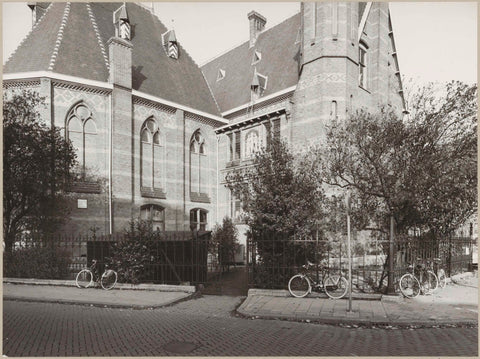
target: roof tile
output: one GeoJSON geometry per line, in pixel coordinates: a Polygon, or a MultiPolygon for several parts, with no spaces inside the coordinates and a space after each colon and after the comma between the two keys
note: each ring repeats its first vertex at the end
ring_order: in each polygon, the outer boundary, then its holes
{"type": "Polygon", "coordinates": [[[260,33],[257,39],[255,46],[250,48],[248,41],[203,65],[202,70],[220,107],[220,111],[224,112],[247,103],[251,100],[250,88],[255,71],[268,77],[268,86],[262,96],[266,96],[298,84],[298,67],[300,44],[296,41],[300,25],[300,14],[297,14],[275,26],[260,33]],[[252,66],[252,61],[255,51],[261,53],[261,60],[252,66]],[[221,81],[217,81],[218,69],[223,69],[227,75],[221,81]]]}

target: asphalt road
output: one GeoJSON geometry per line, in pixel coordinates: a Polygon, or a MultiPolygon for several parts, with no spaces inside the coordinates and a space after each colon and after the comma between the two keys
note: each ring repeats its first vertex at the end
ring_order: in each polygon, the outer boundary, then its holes
{"type": "Polygon", "coordinates": [[[232,316],[231,311],[241,302],[239,297],[204,296],[198,299],[186,301],[167,308],[145,310],[119,309],[74,305],[12,301],[3,301],[3,354],[10,356],[171,356],[175,355],[212,356],[419,356],[478,356],[478,328],[423,328],[416,329],[354,328],[273,320],[245,319],[232,316]]]}

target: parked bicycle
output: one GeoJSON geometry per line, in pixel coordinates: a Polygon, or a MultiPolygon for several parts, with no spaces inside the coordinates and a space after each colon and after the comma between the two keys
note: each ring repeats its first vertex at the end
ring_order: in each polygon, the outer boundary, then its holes
{"type": "MultiPolygon", "coordinates": [[[[437,277],[433,271],[429,270],[426,263],[420,263],[416,264],[414,263],[408,267],[409,273],[404,274],[400,279],[399,284],[400,290],[405,297],[410,298],[415,298],[421,293],[425,295],[431,294],[438,286],[438,281],[437,277]]],[[[421,261],[423,260],[417,257],[417,261],[421,261]]]]}
{"type": "Polygon", "coordinates": [[[77,274],[76,279],[76,283],[77,287],[82,288],[86,288],[90,287],[95,283],[100,284],[103,289],[109,290],[115,287],[117,280],[117,274],[114,270],[110,269],[106,266],[105,270],[101,276],[99,275],[97,265],[97,261],[93,258],[91,267],[83,269],[77,274]]]}
{"type": "Polygon", "coordinates": [[[288,283],[288,290],[293,297],[301,298],[306,296],[313,291],[324,291],[331,299],[340,299],[346,295],[348,288],[348,282],[346,278],[341,275],[329,275],[325,267],[321,267],[322,275],[317,283],[309,274],[309,267],[316,265],[308,261],[307,264],[302,266],[302,272],[291,277],[288,283]]]}
{"type": "Polygon", "coordinates": [[[446,274],[444,269],[440,267],[441,262],[443,261],[439,258],[435,258],[432,262],[432,269],[436,275],[438,280],[438,284],[440,288],[445,288],[446,284],[446,274]]]}

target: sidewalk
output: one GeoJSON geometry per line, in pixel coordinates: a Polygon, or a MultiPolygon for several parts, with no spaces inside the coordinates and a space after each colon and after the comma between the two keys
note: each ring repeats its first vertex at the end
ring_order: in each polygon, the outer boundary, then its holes
{"type": "Polygon", "coordinates": [[[141,309],[163,307],[189,298],[194,295],[195,291],[194,287],[188,286],[146,285],[135,286],[118,284],[115,289],[107,291],[97,288],[93,288],[81,289],[76,287],[74,281],[36,280],[20,279],[22,280],[4,278],[3,283],[3,300],[10,300],[44,302],[49,302],[67,304],[81,304],[86,305],[141,309]]]}
{"type": "Polygon", "coordinates": [[[237,310],[241,314],[248,317],[288,319],[327,323],[394,325],[407,325],[428,326],[458,324],[478,325],[478,277],[474,277],[471,272],[454,278],[444,289],[438,289],[433,295],[425,296],[420,296],[414,299],[407,299],[400,296],[383,296],[379,298],[364,299],[354,298],[352,302],[352,310],[348,311],[349,299],[333,300],[319,295],[315,297],[295,298],[285,295],[285,291],[266,291],[251,290],[248,297],[237,310]]]}
{"type": "MultiPolygon", "coordinates": [[[[292,298],[286,290],[250,290],[247,298],[236,311],[244,316],[254,318],[269,318],[337,324],[342,323],[352,325],[359,324],[425,326],[466,324],[471,325],[478,325],[478,276],[471,273],[466,273],[453,277],[444,289],[439,289],[431,296],[420,296],[414,299],[406,299],[400,296],[362,295],[356,294],[352,302],[352,311],[347,311],[349,302],[347,299],[333,300],[317,294],[304,298],[292,298]]],[[[80,289],[74,286],[73,281],[14,280],[6,278],[3,284],[3,300],[10,300],[63,303],[141,309],[163,307],[195,296],[194,287],[184,286],[144,285],[140,286],[124,285],[122,290],[115,289],[108,291],[96,288],[80,289]]]]}

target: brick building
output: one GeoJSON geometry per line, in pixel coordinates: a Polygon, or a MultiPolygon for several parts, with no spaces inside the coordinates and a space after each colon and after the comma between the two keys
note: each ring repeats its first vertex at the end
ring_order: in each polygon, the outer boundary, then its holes
{"type": "Polygon", "coordinates": [[[71,186],[71,218],[64,230],[69,233],[84,233],[95,226],[101,234],[121,231],[132,217],[152,218],[155,228],[168,230],[209,229],[227,214],[239,222],[240,205],[222,183],[227,170],[249,164],[255,150],[265,145],[271,136],[285,138],[294,146],[323,139],[325,123],[334,117],[341,119],[360,107],[374,109],[381,105],[390,106],[402,113],[405,108],[393,35],[387,3],[370,3],[308,2],[301,5],[301,12],[265,31],[266,18],[254,11],[248,13],[250,40],[217,57],[200,67],[192,60],[173,31],[164,26],[151,10],[133,3],[29,3],[34,17],[34,27],[4,65],[3,90],[34,89],[46,98],[47,107],[41,110],[45,121],[62,128],[77,150],[79,166],[71,186]]]}

